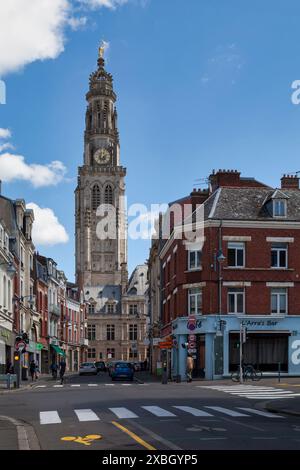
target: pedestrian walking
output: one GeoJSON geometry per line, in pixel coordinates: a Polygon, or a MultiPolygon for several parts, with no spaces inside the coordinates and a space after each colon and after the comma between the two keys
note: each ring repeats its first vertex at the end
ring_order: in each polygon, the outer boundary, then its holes
{"type": "Polygon", "coordinates": [[[189,353],[187,356],[186,368],[187,382],[192,382],[192,374],[194,367],[194,360],[191,354],[189,353]]]}
{"type": "Polygon", "coordinates": [[[29,368],[30,369],[30,373],[32,380],[32,381],[36,380],[36,366],[37,368],[36,364],[34,360],[31,360],[29,368]]]}
{"type": "Polygon", "coordinates": [[[52,371],[52,376],[54,380],[57,378],[57,373],[58,367],[56,363],[57,362],[53,362],[50,367],[51,373],[52,371]]]}
{"type": "Polygon", "coordinates": [[[63,357],[62,358],[59,365],[60,369],[59,372],[60,376],[61,384],[63,384],[65,371],[66,369],[66,363],[63,357]]]}

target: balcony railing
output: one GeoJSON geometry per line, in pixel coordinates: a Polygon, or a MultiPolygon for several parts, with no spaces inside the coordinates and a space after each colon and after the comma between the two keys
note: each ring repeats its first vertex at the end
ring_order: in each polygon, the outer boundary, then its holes
{"type": "Polygon", "coordinates": [[[57,316],[60,316],[61,310],[60,312],[60,307],[54,304],[50,304],[49,307],[49,313],[53,314],[57,316]]]}

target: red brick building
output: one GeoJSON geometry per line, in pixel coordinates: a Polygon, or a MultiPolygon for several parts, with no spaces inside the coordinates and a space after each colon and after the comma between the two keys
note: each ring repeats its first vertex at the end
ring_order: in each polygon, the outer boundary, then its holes
{"type": "MultiPolygon", "coordinates": [[[[238,171],[220,170],[209,177],[210,186],[208,190],[198,192],[198,207],[189,217],[183,217],[185,225],[180,224],[180,212],[176,213],[174,227],[169,237],[161,242],[163,246],[159,254],[161,265],[161,306],[162,338],[172,334],[176,340],[177,348],[173,348],[170,364],[170,375],[185,374],[186,350],[181,345],[189,341],[189,335],[194,335],[191,340],[196,361],[196,373],[210,378],[227,375],[237,367],[239,351],[237,346],[241,324],[247,327],[247,341],[244,349],[245,361],[253,363],[262,370],[271,372],[277,370],[279,361],[285,373],[294,374],[300,373],[300,301],[300,200],[299,179],[295,176],[283,176],[280,188],[272,188],[252,178],[243,178],[238,171]],[[220,320],[224,320],[226,324],[224,331],[219,331],[220,320]],[[191,238],[192,231],[198,229],[196,239],[191,238]]],[[[181,204],[191,202],[191,197],[181,200],[181,204]]],[[[195,191],[190,196],[197,197],[195,191]]]]}

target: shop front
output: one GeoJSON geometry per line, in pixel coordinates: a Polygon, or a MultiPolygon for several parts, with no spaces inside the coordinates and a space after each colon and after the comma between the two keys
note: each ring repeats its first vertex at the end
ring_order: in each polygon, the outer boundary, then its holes
{"type": "Polygon", "coordinates": [[[8,362],[13,363],[14,334],[9,330],[3,327],[0,327],[0,374],[2,374],[6,373],[6,369],[8,362]]]}
{"type": "Polygon", "coordinates": [[[172,352],[173,373],[181,375],[183,380],[186,376],[186,360],[188,352],[192,352],[194,359],[194,377],[204,378],[209,380],[231,376],[229,375],[238,368],[240,355],[239,346],[240,326],[246,328],[246,341],[243,345],[243,362],[252,364],[261,371],[267,374],[277,373],[278,369],[289,376],[295,376],[300,375],[300,316],[277,317],[273,316],[245,316],[226,315],[218,316],[214,315],[204,316],[197,315],[192,322],[189,317],[179,317],[173,323],[173,334],[176,339],[172,352]]]}

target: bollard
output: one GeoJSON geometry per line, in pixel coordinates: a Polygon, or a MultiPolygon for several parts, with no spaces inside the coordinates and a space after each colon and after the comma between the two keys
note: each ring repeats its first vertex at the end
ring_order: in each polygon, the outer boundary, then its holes
{"type": "Polygon", "coordinates": [[[280,373],[281,375],[281,364],[279,361],[278,366],[278,382],[280,382],[281,378],[280,373]]]}

